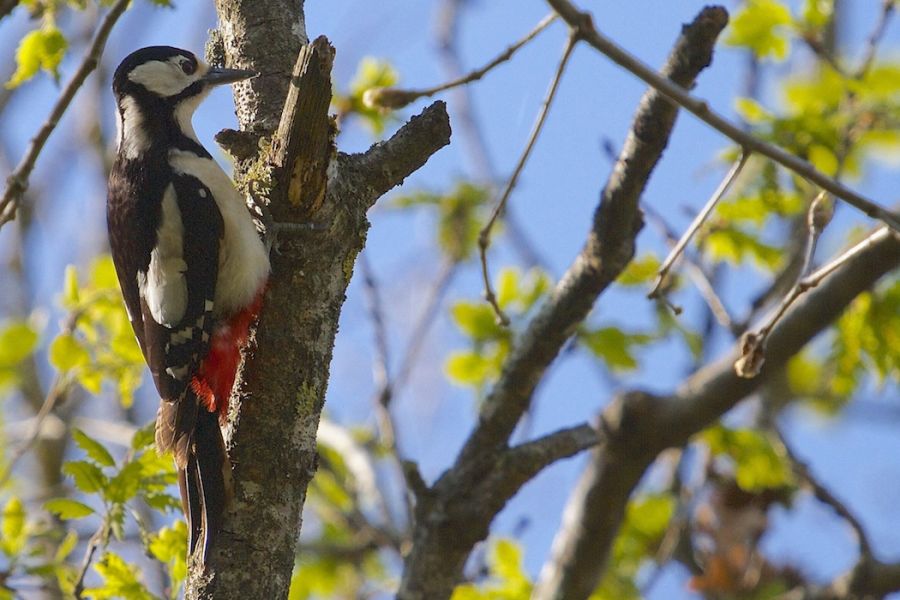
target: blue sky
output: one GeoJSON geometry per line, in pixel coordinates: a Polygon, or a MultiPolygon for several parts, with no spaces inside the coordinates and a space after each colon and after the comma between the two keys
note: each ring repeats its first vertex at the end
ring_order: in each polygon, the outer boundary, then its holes
{"type": "MultiPolygon", "coordinates": [[[[589,48],[581,45],[575,51],[543,134],[510,202],[554,274],[562,273],[580,247],[611,164],[602,147],[607,140],[618,151],[645,85],[589,48]]],[[[101,111],[107,137],[114,132],[107,72],[101,89],[89,83],[53,138],[35,173],[35,181],[46,180],[52,197],[40,210],[37,231],[28,246],[28,263],[37,300],[56,320],[54,300],[67,262],[84,263],[105,245],[104,184],[96,157],[88,152],[52,156],[76,137],[80,111],[101,111]]],[[[890,423],[857,415],[837,422],[794,408],[785,417],[795,447],[859,514],[870,529],[880,559],[900,559],[900,534],[882,525],[900,520],[900,467],[900,445],[890,423]]],[[[334,0],[307,3],[308,35],[327,34],[337,49],[334,76],[337,88],[345,88],[363,56],[389,59],[400,73],[402,86],[425,87],[444,81],[433,38],[434,2],[386,0],[334,0]]],[[[418,461],[427,480],[436,477],[453,458],[473,421],[476,409],[472,393],[445,383],[441,366],[448,351],[466,344],[444,317],[434,327],[414,378],[394,405],[405,455],[418,461]]],[[[473,87],[475,104],[497,173],[508,174],[517,160],[564,46],[566,29],[557,22],[513,59],[473,87]]],[[[394,358],[399,354],[440,262],[429,217],[386,210],[384,202],[373,211],[367,254],[382,285],[394,358]]],[[[660,167],[655,172],[643,198],[681,230],[719,182],[724,168],[716,159],[729,141],[689,115],[682,114],[660,167]]],[[[652,66],[661,65],[679,31],[707,2],[691,0],[581,1],[604,33],[652,66]]],[[[326,410],[333,419],[348,424],[371,423],[372,334],[358,277],[351,286],[342,317],[326,410]]],[[[793,511],[774,514],[775,532],[764,543],[771,556],[794,562],[818,578],[828,579],[852,564],[856,548],[848,529],[811,500],[793,511]]],[[[495,533],[510,534],[525,517],[530,524],[522,532],[528,568],[535,574],[545,558],[566,497],[584,461],[578,457],[548,470],[524,489],[495,522],[495,533]]],[[[558,361],[538,391],[530,433],[537,434],[590,419],[615,392],[583,355],[558,361]]],[[[112,36],[107,51],[113,65],[135,48],[155,44],[177,45],[201,53],[208,29],[216,23],[210,4],[180,1],[175,12],[136,2],[112,36]]],[[[462,18],[460,48],[465,65],[478,67],[531,29],[549,10],[545,2],[515,0],[474,1],[462,18]]],[[[44,76],[22,88],[0,119],[12,161],[16,161],[58,92],[52,82],[44,76]]],[[[738,51],[720,47],[711,68],[702,74],[694,92],[722,113],[732,114],[732,101],[741,88],[746,58],[738,51]]],[[[682,344],[672,341],[646,352],[643,370],[622,378],[621,383],[667,392],[686,375],[691,364],[682,344]]],[[[423,188],[439,191],[474,173],[471,158],[457,133],[453,144],[433,157],[398,193],[423,188]]],[[[640,291],[612,290],[599,301],[591,322],[637,328],[649,325],[654,309],[640,291]]],[[[230,93],[219,89],[199,111],[194,123],[201,139],[211,147],[214,132],[235,125],[230,93]]],[[[751,268],[727,274],[725,302],[738,315],[764,283],[751,268]]],[[[896,172],[874,164],[854,186],[886,206],[896,202],[896,172]]],[[[845,45],[858,48],[874,22],[878,2],[852,2],[845,45]]],[[[822,260],[840,248],[846,228],[869,222],[847,207],[825,236],[818,255],[822,260]]],[[[31,25],[19,14],[0,25],[0,52],[10,57],[17,40],[31,25]]],[[[448,300],[479,298],[480,273],[468,266],[455,281],[448,300]]],[[[374,139],[366,129],[349,122],[339,140],[343,151],[364,150],[374,139]]],[[[653,591],[656,598],[688,597],[683,573],[673,569],[653,591]]],[[[501,238],[491,251],[493,269],[518,258],[501,238]]],[[[648,226],[639,238],[639,251],[664,252],[659,236],[648,226]]],[[[900,27],[892,26],[882,47],[886,55],[897,55],[900,27]]],[[[699,316],[696,299],[684,294],[687,324],[699,316]]],[[[868,389],[862,396],[875,404],[897,390],[868,389]]],[[[798,51],[795,64],[773,67],[775,77],[810,58],[798,51]]],[[[780,100],[766,85],[762,101],[777,108],[780,100]]],[[[156,407],[150,393],[141,409],[149,420],[156,407]]],[[[0,253],[7,251],[11,227],[0,232],[0,253]]],[[[70,58],[62,67],[64,81],[76,62],[70,58]]],[[[12,311],[10,299],[0,297],[0,311],[12,311]]],[[[425,106],[421,101],[403,114],[408,116],[425,106]]],[[[720,334],[718,348],[724,348],[729,337],[720,334]]]]}

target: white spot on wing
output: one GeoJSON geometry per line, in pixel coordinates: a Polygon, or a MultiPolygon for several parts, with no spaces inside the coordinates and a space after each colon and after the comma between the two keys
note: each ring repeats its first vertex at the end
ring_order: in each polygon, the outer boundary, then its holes
{"type": "Polygon", "coordinates": [[[214,300],[215,314],[228,315],[250,304],[269,274],[269,259],[264,245],[260,239],[246,204],[230,179],[216,162],[188,151],[170,150],[169,161],[175,171],[198,178],[211,193],[223,218],[224,230],[218,258],[218,274],[214,300]]]}
{"type": "Polygon", "coordinates": [[[138,272],[137,278],[140,293],[149,307],[153,319],[159,324],[172,327],[182,319],[187,305],[187,286],[184,274],[188,267],[183,258],[183,225],[180,212],[177,205],[174,189],[170,184],[163,195],[160,227],[157,231],[157,242],[151,254],[150,263],[146,273],[138,272]]]}
{"type": "Polygon", "coordinates": [[[168,367],[165,372],[170,375],[173,379],[179,380],[183,380],[186,376],[188,372],[188,366],[184,366],[178,368],[168,367]]]}

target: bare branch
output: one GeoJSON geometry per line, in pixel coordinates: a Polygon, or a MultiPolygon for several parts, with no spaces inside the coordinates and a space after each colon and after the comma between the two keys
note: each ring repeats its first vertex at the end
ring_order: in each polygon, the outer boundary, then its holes
{"type": "Polygon", "coordinates": [[[110,527],[108,520],[105,516],[100,525],[88,541],[81,563],[78,570],[73,592],[75,598],[80,600],[83,598],[84,586],[84,581],[93,559],[94,555],[99,547],[106,544],[109,535],[110,527]]]}
{"type": "MultiPolygon", "coordinates": [[[[469,158],[476,174],[476,179],[495,187],[498,180],[481,128],[472,105],[471,89],[468,85],[449,90],[454,105],[455,127],[460,131],[462,143],[468,146],[464,156],[469,158]]],[[[459,8],[466,0],[442,0],[439,5],[436,32],[437,41],[444,70],[448,77],[455,79],[463,77],[463,67],[456,45],[459,20],[459,8]]],[[[515,217],[515,210],[508,205],[503,217],[511,244],[526,265],[530,267],[537,265],[544,267],[546,262],[542,258],[515,217]]]]}
{"type": "Polygon", "coordinates": [[[734,164],[713,194],[704,206],[697,214],[692,222],[661,265],[654,286],[647,296],[651,299],[659,298],[661,288],[672,266],[681,254],[686,246],[706,220],[712,211],[739,175],[750,156],[748,152],[742,151],[740,157],[734,164]]]}
{"type": "Polygon", "coordinates": [[[665,399],[632,392],[623,395],[604,412],[605,442],[602,452],[595,451],[592,461],[569,500],[561,528],[554,542],[551,559],[543,568],[533,599],[577,600],[589,597],[602,575],[629,496],[657,455],[666,448],[682,446],[696,433],[708,426],[783,368],[789,359],[832,323],[857,295],[868,289],[887,273],[900,266],[900,239],[888,232],[859,251],[831,273],[822,283],[788,311],[771,332],[768,359],[760,375],[752,379],[738,378],[732,367],[737,350],[700,370],[683,383],[675,393],[665,399]]]}
{"type": "Polygon", "coordinates": [[[59,402],[64,399],[70,384],[62,375],[57,375],[50,387],[50,389],[33,421],[32,428],[26,439],[11,454],[4,469],[0,474],[0,489],[4,486],[11,476],[17,463],[25,456],[40,437],[43,429],[43,424],[53,411],[59,402]]]}
{"type": "MultiPolygon", "coordinates": [[[[587,240],[577,259],[516,341],[500,377],[486,398],[476,427],[452,467],[442,475],[432,487],[419,493],[412,550],[407,556],[398,599],[403,600],[439,600],[450,596],[472,547],[487,535],[489,524],[506,503],[515,486],[495,481],[491,474],[504,468],[515,469],[506,450],[509,438],[529,404],[535,388],[576,327],[586,317],[598,295],[609,286],[629,262],[634,252],[634,239],[641,227],[638,199],[664,149],[676,118],[677,106],[651,89],[643,98],[621,156],[603,192],[587,240]]],[[[692,25],[685,26],[663,72],[681,85],[691,85],[701,70],[709,64],[715,39],[728,21],[723,10],[705,9],[692,25]]]]}
{"type": "Polygon", "coordinates": [[[590,13],[580,11],[568,0],[546,0],[576,32],[578,36],[619,65],[647,83],[718,131],[737,143],[746,150],[766,156],[858,209],[871,218],[880,220],[900,232],[900,216],[878,205],[816,169],[808,162],[748,133],[716,112],[704,101],[696,98],[686,91],[686,87],[667,80],[604,36],[595,28],[590,13]]]}
{"type": "Polygon", "coordinates": [[[66,85],[43,125],[31,140],[25,154],[11,175],[7,178],[7,187],[0,201],[0,227],[14,218],[21,198],[28,186],[28,180],[39,156],[47,140],[55,129],[63,115],[88,76],[99,65],[99,60],[112,29],[129,4],[129,0],[117,0],[101,22],[87,51],[75,73],[66,85]]]}
{"type": "Polygon", "coordinates": [[[848,523],[853,530],[857,538],[861,555],[861,560],[869,560],[873,558],[873,552],[872,547],[861,521],[854,515],[852,511],[815,477],[808,464],[799,457],[789,443],[780,428],[774,426],[772,429],[790,461],[793,469],[798,478],[809,487],[816,498],[833,509],[836,513],[848,523]]]}
{"type": "Polygon", "coordinates": [[[432,154],[449,143],[451,131],[445,103],[437,100],[418,115],[413,117],[388,140],[374,145],[365,153],[352,155],[338,154],[339,169],[342,175],[340,181],[328,181],[330,188],[333,184],[357,187],[360,200],[366,208],[371,207],[377,199],[423,165],[432,154]]]}
{"type": "MultiPolygon", "coordinates": [[[[686,275],[692,282],[706,303],[714,317],[720,325],[733,332],[736,327],[735,322],[719,297],[713,285],[702,266],[685,253],[683,257],[686,275]]],[[[645,204],[642,208],[647,216],[650,223],[656,226],[663,236],[671,249],[680,240],[659,213],[649,205],[645,204]]],[[[662,298],[668,306],[672,306],[664,295],[662,298]]]]}
{"type": "Polygon", "coordinates": [[[536,439],[513,447],[506,452],[503,462],[509,469],[498,468],[497,479],[508,479],[518,483],[516,490],[549,465],[602,443],[602,432],[587,424],[584,424],[560,430],[536,439]]]}
{"type": "Polygon", "coordinates": [[[490,242],[490,238],[493,227],[499,216],[503,211],[511,194],[541,132],[556,93],[564,71],[575,45],[576,39],[571,35],[568,39],[558,66],[526,145],[508,181],[487,222],[479,233],[478,242],[485,298],[493,308],[499,322],[504,325],[509,325],[509,320],[502,310],[498,303],[490,281],[486,252],[490,242]]]}
{"type": "Polygon", "coordinates": [[[372,88],[366,91],[363,96],[363,102],[368,106],[373,107],[378,106],[393,109],[402,108],[423,97],[429,97],[444,91],[478,81],[494,68],[510,59],[519,49],[532,40],[556,19],[556,13],[551,13],[545,17],[524,37],[508,47],[507,49],[481,68],[476,69],[465,75],[436,86],[419,90],[408,90],[396,88],[372,88]]]}
{"type": "Polygon", "coordinates": [[[395,391],[405,384],[421,354],[422,347],[429,329],[438,317],[443,299],[457,271],[458,263],[447,259],[439,270],[439,274],[428,294],[424,309],[415,324],[410,334],[408,342],[396,374],[393,387],[395,391]]]}
{"type": "Polygon", "coordinates": [[[895,0],[882,0],[882,5],[880,14],[877,22],[873,30],[867,39],[866,52],[853,76],[857,79],[862,79],[869,71],[874,61],[878,47],[887,29],[887,26],[895,10],[895,0]]]}

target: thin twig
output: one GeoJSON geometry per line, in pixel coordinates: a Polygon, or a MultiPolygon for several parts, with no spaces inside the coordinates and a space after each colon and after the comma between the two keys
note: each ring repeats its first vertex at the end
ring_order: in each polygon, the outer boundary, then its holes
{"type": "Polygon", "coordinates": [[[563,53],[524,150],[495,207],[488,221],[479,233],[478,242],[486,300],[491,304],[500,323],[508,326],[509,320],[497,302],[490,280],[486,254],[493,226],[502,212],[510,196],[540,134],[559,86],[563,73],[577,41],[576,35],[569,35],[563,53]]]}
{"type": "Polygon", "coordinates": [[[779,427],[773,425],[772,430],[785,452],[797,477],[803,482],[810,487],[815,497],[821,502],[829,506],[851,526],[857,538],[862,561],[873,558],[872,546],[861,522],[845,504],[837,498],[820,482],[816,479],[807,463],[800,459],[788,442],[784,434],[779,427]]]}
{"type": "Polygon", "coordinates": [[[832,52],[826,47],[825,43],[814,34],[803,34],[801,37],[811,51],[821,60],[825,62],[835,71],[843,77],[849,77],[851,76],[838,61],[832,52]]]}
{"type": "Polygon", "coordinates": [[[810,289],[815,287],[827,276],[850,259],[888,235],[897,235],[884,227],[878,228],[870,235],[812,274],[808,274],[818,238],[830,218],[830,210],[818,208],[828,201],[821,193],[810,206],[809,215],[809,234],[804,256],[804,261],[795,284],[786,295],[777,309],[767,321],[755,331],[749,331],[744,335],[741,356],[735,363],[735,370],[741,377],[754,377],[761,368],[765,358],[765,347],[768,336],[774,327],[796,300],[810,289]],[[824,210],[827,216],[815,216],[824,210]]]}
{"type": "Polygon", "coordinates": [[[764,155],[814,184],[855,207],[870,217],[882,221],[900,232],[900,216],[875,203],[814,168],[810,163],[745,131],[712,109],[706,101],[697,98],[678,85],[659,75],[652,69],[604,36],[594,27],[591,15],[578,9],[568,0],[546,0],[573,29],[578,38],[584,40],[613,61],[659,91],[671,100],[684,108],[718,131],[734,141],[746,150],[764,155]]]}
{"type": "Polygon", "coordinates": [[[444,91],[478,81],[494,68],[503,63],[509,61],[518,50],[533,39],[553,22],[557,17],[556,13],[551,13],[545,17],[523,38],[511,45],[507,49],[481,68],[476,69],[465,75],[460,76],[448,82],[432,87],[419,90],[392,88],[372,88],[366,91],[363,96],[363,102],[370,106],[377,106],[394,109],[402,108],[419,99],[429,97],[444,91]]]}
{"type": "Polygon", "coordinates": [[[692,222],[664,261],[659,270],[655,284],[647,298],[654,299],[659,297],[662,286],[671,268],[689,242],[706,220],[712,211],[742,171],[750,156],[750,152],[743,148],[739,159],[735,162],[718,187],[701,210],[697,214],[692,222]]]}
{"type": "Polygon", "coordinates": [[[16,464],[24,457],[39,438],[46,418],[50,415],[60,400],[65,397],[69,386],[62,374],[58,374],[51,385],[50,390],[33,420],[32,429],[28,436],[12,454],[0,476],[0,489],[4,486],[12,475],[16,464]]]}
{"type": "MultiPolygon", "coordinates": [[[[695,286],[719,324],[730,331],[734,331],[735,325],[733,319],[716,292],[712,283],[702,267],[685,252],[683,258],[685,266],[685,273],[695,286]]],[[[663,236],[670,247],[674,247],[679,241],[677,235],[669,226],[658,212],[649,205],[642,205],[642,209],[648,218],[649,222],[657,228],[663,236]]]]}
{"type": "Polygon", "coordinates": [[[83,598],[84,582],[87,573],[97,549],[103,544],[108,537],[109,533],[109,526],[108,519],[104,517],[99,527],[91,537],[88,542],[82,561],[80,565],[73,592],[74,597],[79,599],[83,598]]]}
{"type": "Polygon", "coordinates": [[[889,20],[895,9],[895,0],[883,0],[879,19],[876,24],[872,32],[867,40],[867,50],[857,70],[854,72],[853,77],[857,79],[862,79],[869,71],[874,61],[878,47],[886,31],[889,20]]]}
{"type": "Polygon", "coordinates": [[[861,252],[867,249],[876,243],[891,235],[896,235],[885,227],[881,227],[830,262],[805,278],[802,283],[802,287],[806,289],[815,287],[826,277],[846,262],[861,252]]]}
{"type": "Polygon", "coordinates": [[[424,309],[415,324],[394,379],[393,392],[403,386],[407,381],[414,367],[420,356],[428,331],[439,315],[443,299],[458,269],[458,263],[447,260],[440,269],[439,274],[428,294],[424,309]]]}
{"type": "Polygon", "coordinates": [[[14,218],[19,201],[28,186],[28,180],[39,156],[47,140],[55,129],[66,110],[90,73],[97,67],[106,42],[114,26],[129,4],[129,0],[117,0],[103,19],[79,67],[64,89],[43,125],[32,139],[26,152],[14,171],[7,179],[7,186],[0,203],[0,227],[14,218]]]}
{"type": "Polygon", "coordinates": [[[391,384],[390,371],[390,359],[383,305],[381,299],[378,283],[375,279],[373,271],[366,252],[361,252],[359,259],[367,307],[373,328],[375,347],[375,357],[373,378],[379,389],[389,388],[391,384]]]}
{"type": "MultiPolygon", "coordinates": [[[[498,178],[478,119],[473,106],[470,86],[462,86],[451,90],[452,101],[455,106],[455,119],[454,132],[458,131],[463,142],[467,147],[466,157],[470,159],[478,180],[491,186],[491,196],[497,186],[498,178]]],[[[444,0],[440,3],[436,31],[437,43],[444,71],[448,78],[457,79],[463,77],[464,70],[456,45],[456,40],[458,29],[460,4],[466,0],[444,0]]],[[[547,264],[527,235],[516,217],[515,211],[508,206],[503,215],[507,235],[511,245],[527,267],[539,266],[548,271],[547,264]]]]}

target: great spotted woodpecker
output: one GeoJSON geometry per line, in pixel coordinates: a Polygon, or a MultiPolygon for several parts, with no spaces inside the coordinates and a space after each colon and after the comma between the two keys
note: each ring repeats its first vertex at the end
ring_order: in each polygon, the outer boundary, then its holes
{"type": "Polygon", "coordinates": [[[190,121],[196,108],[212,87],[254,76],[251,71],[211,68],[187,51],[163,46],[142,48],[127,56],[115,71],[112,86],[117,104],[119,129],[117,155],[109,177],[107,215],[111,251],[129,318],[161,399],[156,422],[156,445],[159,452],[172,451],[178,471],[181,496],[190,532],[189,554],[200,551],[203,563],[230,497],[230,468],[220,427],[225,421],[242,349],[260,309],[270,267],[268,253],[257,232],[246,203],[229,178],[198,140],[190,121]]]}

